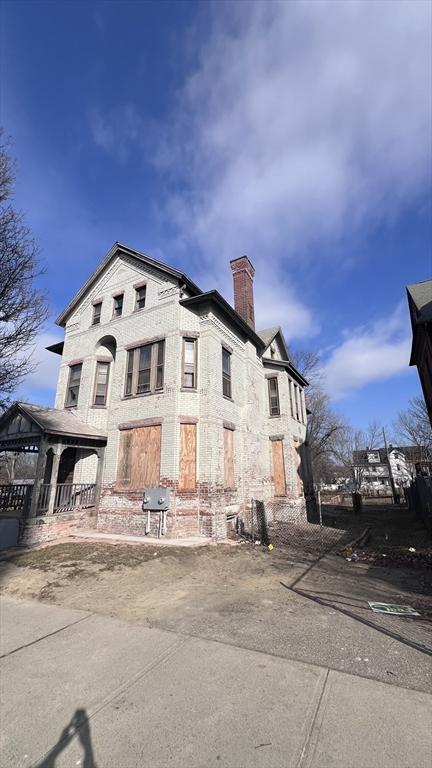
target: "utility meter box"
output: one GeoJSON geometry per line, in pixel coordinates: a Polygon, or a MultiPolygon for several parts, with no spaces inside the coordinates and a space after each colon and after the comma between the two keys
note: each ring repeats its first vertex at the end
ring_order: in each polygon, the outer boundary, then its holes
{"type": "Polygon", "coordinates": [[[169,489],[163,487],[147,488],[143,496],[142,508],[144,511],[153,510],[151,511],[159,510],[166,511],[169,507],[170,493],[169,489]]]}

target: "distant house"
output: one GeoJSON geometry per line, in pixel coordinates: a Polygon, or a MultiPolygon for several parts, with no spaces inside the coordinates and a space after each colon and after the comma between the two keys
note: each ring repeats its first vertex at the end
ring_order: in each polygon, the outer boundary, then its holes
{"type": "Polygon", "coordinates": [[[432,426],[432,279],[407,286],[407,292],[412,330],[412,344],[410,366],[417,366],[424,397],[430,421],[432,426]]]}
{"type": "MultiPolygon", "coordinates": [[[[203,292],[189,277],[170,266],[117,242],[59,317],[56,323],[64,329],[64,340],[49,348],[62,357],[54,409],[17,402],[0,418],[0,450],[38,452],[36,479],[31,502],[23,489],[3,490],[4,506],[30,504],[27,517],[40,523],[33,530],[48,528],[64,512],[93,507],[93,521],[100,531],[143,535],[149,532],[169,537],[202,536],[225,539],[235,518],[250,519],[251,498],[304,508],[303,482],[307,481],[305,379],[294,367],[280,327],[255,330],[253,290],[254,269],[246,255],[232,261],[234,308],[215,290],[203,292]],[[142,509],[144,493],[146,510],[142,509]]],[[[89,517],[81,516],[80,524],[89,525],[89,517]]]]}
{"type": "Polygon", "coordinates": [[[353,453],[353,463],[355,468],[355,472],[360,482],[361,488],[371,490],[383,491],[387,489],[391,489],[391,482],[390,469],[396,487],[405,487],[409,485],[415,472],[406,454],[405,449],[391,446],[389,446],[389,461],[387,458],[387,454],[384,448],[369,450],[370,449],[355,451],[353,453]]]}

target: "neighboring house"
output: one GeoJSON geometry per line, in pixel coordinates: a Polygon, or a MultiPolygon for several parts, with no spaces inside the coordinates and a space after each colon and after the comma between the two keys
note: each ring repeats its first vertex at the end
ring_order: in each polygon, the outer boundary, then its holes
{"type": "Polygon", "coordinates": [[[406,449],[394,447],[390,445],[388,449],[388,458],[385,448],[369,450],[353,451],[353,462],[356,475],[360,482],[360,490],[363,488],[369,490],[384,490],[387,488],[391,490],[391,482],[389,464],[390,463],[391,472],[396,488],[407,487],[412,479],[412,468],[405,452],[406,449]]]}
{"type": "Polygon", "coordinates": [[[255,331],[253,291],[254,268],[246,256],[233,260],[234,310],[216,290],[202,292],[189,277],[175,269],[116,242],[103,261],[56,321],[65,331],[64,341],[48,348],[62,356],[54,410],[17,403],[0,419],[0,450],[39,450],[38,469],[30,512],[33,516],[97,503],[97,526],[101,531],[140,534],[151,531],[173,537],[204,535],[224,539],[231,518],[239,516],[247,522],[252,499],[278,501],[304,508],[306,417],[304,390],[307,383],[293,365],[280,327],[255,331]],[[167,513],[163,494],[151,502],[149,513],[142,513],[143,493],[156,486],[170,489],[167,513]]]}
{"type": "Polygon", "coordinates": [[[412,346],[410,362],[410,366],[417,366],[424,397],[430,421],[432,426],[432,279],[407,286],[407,293],[412,329],[412,346]]]}

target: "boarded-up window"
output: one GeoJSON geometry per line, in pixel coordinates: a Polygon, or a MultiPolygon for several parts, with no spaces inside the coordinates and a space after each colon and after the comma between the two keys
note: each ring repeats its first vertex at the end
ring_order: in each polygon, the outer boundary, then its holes
{"type": "Polygon", "coordinates": [[[285,470],[283,448],[283,440],[274,440],[271,442],[272,448],[273,476],[274,490],[275,496],[286,496],[286,487],[285,470]]]}
{"type": "Polygon", "coordinates": [[[180,456],[179,479],[179,490],[194,490],[196,486],[196,424],[190,424],[182,423],[180,426],[180,456]]]}
{"type": "Polygon", "coordinates": [[[231,489],[235,487],[234,476],[234,431],[224,427],[224,485],[226,489],[231,489]]]}
{"type": "Polygon", "coordinates": [[[303,494],[302,464],[301,459],[302,448],[301,443],[293,442],[293,449],[295,477],[296,488],[298,496],[302,496],[303,494]]]}
{"type": "Polygon", "coordinates": [[[131,477],[131,458],[132,450],[133,430],[129,430],[125,431],[121,431],[119,435],[119,443],[117,469],[117,481],[123,485],[130,485],[131,477]]]}
{"type": "Polygon", "coordinates": [[[161,425],[156,425],[121,431],[120,436],[118,462],[117,479],[120,484],[126,485],[132,489],[141,489],[159,486],[160,480],[161,425]]]}

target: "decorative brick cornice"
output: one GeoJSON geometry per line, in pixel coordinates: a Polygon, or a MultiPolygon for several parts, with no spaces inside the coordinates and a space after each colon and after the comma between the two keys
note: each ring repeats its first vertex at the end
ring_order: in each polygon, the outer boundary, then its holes
{"type": "Polygon", "coordinates": [[[178,422],[184,424],[196,424],[198,423],[198,419],[197,417],[189,416],[181,416],[181,415],[177,417],[178,422]]]}
{"type": "Polygon", "coordinates": [[[146,418],[144,419],[134,420],[127,422],[120,423],[117,428],[122,431],[143,427],[150,426],[158,426],[162,425],[163,419],[161,418],[146,418]]]}
{"type": "Polygon", "coordinates": [[[152,344],[160,341],[164,341],[166,337],[164,336],[159,336],[155,337],[149,338],[135,341],[132,343],[125,345],[124,349],[127,350],[133,349],[150,344],[152,344]]]}

